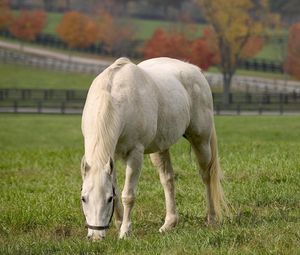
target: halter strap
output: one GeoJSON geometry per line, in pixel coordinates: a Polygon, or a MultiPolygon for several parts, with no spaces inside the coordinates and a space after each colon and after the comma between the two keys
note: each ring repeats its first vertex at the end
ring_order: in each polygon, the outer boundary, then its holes
{"type": "Polygon", "coordinates": [[[85,221],[85,227],[89,229],[96,230],[104,230],[109,229],[109,226],[111,222],[114,212],[115,202],[115,197],[116,195],[114,186],[112,186],[113,190],[113,203],[111,215],[109,221],[107,225],[103,226],[96,226],[90,225],[86,222],[86,218],[85,221]]]}

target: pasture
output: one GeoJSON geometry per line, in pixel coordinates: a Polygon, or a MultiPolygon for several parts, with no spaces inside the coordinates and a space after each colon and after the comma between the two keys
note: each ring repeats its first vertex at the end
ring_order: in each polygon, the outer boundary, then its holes
{"type": "Polygon", "coordinates": [[[28,89],[29,88],[34,89],[32,88],[49,89],[66,89],[70,88],[75,89],[87,89],[91,83],[94,77],[94,75],[75,73],[65,73],[61,71],[46,70],[42,69],[37,69],[33,67],[14,64],[8,64],[0,63],[0,88],[15,88],[19,89],[24,88],[28,89]]]}
{"type": "MultiPolygon", "coordinates": [[[[83,218],[80,206],[80,193],[81,179],[79,166],[83,150],[79,116],[15,115],[1,115],[0,122],[0,254],[162,254],[299,254],[300,228],[300,195],[299,191],[300,175],[299,144],[300,116],[264,117],[255,116],[233,117],[215,117],[221,162],[226,177],[224,188],[233,208],[232,217],[216,228],[209,228],[204,225],[205,207],[203,186],[198,176],[195,162],[191,161],[188,143],[183,139],[171,150],[176,179],[176,198],[180,219],[178,227],[173,231],[164,235],[157,233],[164,219],[164,198],[158,175],[146,156],[138,188],[138,196],[133,213],[133,235],[127,240],[117,240],[117,230],[112,226],[105,240],[99,243],[91,243],[85,240],[86,231],[83,225],[83,218]]],[[[118,164],[119,184],[123,179],[123,169],[118,164]]]]}

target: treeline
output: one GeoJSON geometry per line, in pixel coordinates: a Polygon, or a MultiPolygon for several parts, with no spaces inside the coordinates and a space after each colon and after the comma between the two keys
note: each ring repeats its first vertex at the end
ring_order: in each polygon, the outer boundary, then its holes
{"type": "MultiPolygon", "coordinates": [[[[144,0],[140,1],[134,0],[84,0],[86,1],[78,0],[11,0],[11,7],[15,9],[44,9],[45,11],[58,12],[62,12],[74,10],[84,12],[90,12],[97,8],[106,9],[110,11],[116,12],[131,16],[138,17],[158,19],[176,19],[180,13],[189,13],[194,20],[201,21],[205,20],[204,16],[194,0],[144,0]]],[[[300,7],[299,0],[269,0],[268,3],[271,10],[281,15],[282,19],[289,24],[291,24],[300,21],[300,7]]]]}
{"type": "Polygon", "coordinates": [[[174,20],[183,13],[189,13],[192,17],[194,19],[198,21],[204,21],[204,18],[199,11],[198,5],[192,0],[187,0],[183,1],[179,0],[144,0],[140,1],[136,0],[84,0],[86,1],[78,0],[10,0],[12,9],[44,9],[45,11],[56,12],[76,11],[90,13],[97,9],[104,9],[113,14],[150,19],[158,19],[165,20],[163,19],[174,20]]]}

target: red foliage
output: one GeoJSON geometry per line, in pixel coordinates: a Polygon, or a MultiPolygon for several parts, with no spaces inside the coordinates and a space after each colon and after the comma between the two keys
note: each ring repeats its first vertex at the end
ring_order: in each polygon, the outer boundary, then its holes
{"type": "Polygon", "coordinates": [[[11,34],[20,39],[31,41],[35,39],[37,35],[41,32],[44,27],[46,19],[46,13],[43,11],[33,11],[31,12],[22,10],[19,15],[13,18],[9,26],[9,30],[11,34]]]}
{"type": "Polygon", "coordinates": [[[264,45],[264,39],[261,37],[257,36],[253,36],[249,38],[248,39],[246,43],[242,49],[241,56],[242,59],[248,59],[255,56],[259,51],[261,51],[264,45]]]}
{"type": "Polygon", "coordinates": [[[12,18],[12,14],[9,7],[9,0],[0,0],[0,30],[6,29],[8,28],[10,23],[11,23],[12,18]]]}
{"type": "Polygon", "coordinates": [[[162,29],[157,29],[154,33],[151,39],[147,41],[144,50],[144,57],[147,58],[158,57],[163,56],[176,58],[181,59],[185,59],[190,55],[186,53],[189,51],[190,46],[189,42],[182,34],[174,32],[168,33],[162,29]]]}
{"type": "Polygon", "coordinates": [[[75,11],[71,11],[64,14],[60,23],[57,28],[57,32],[59,36],[64,42],[68,44],[69,47],[75,48],[79,47],[80,48],[84,48],[96,42],[98,37],[98,28],[96,24],[92,19],[85,15],[75,11]]]}
{"type": "Polygon", "coordinates": [[[190,58],[190,62],[200,67],[205,70],[207,70],[211,65],[215,64],[214,59],[215,61],[215,53],[212,51],[207,42],[206,40],[201,38],[194,41],[193,40],[192,47],[192,53],[190,58]]]}
{"type": "Polygon", "coordinates": [[[184,60],[188,61],[200,67],[205,70],[209,68],[214,62],[215,57],[213,52],[206,41],[203,38],[195,40],[190,40],[186,38],[184,34],[175,31],[171,32],[167,32],[162,29],[157,29],[154,33],[151,39],[146,42],[143,52],[145,58],[149,58],[165,56],[184,60]]]}
{"type": "Polygon", "coordinates": [[[287,58],[285,62],[285,69],[286,67],[288,73],[292,75],[298,79],[300,79],[300,22],[291,26],[289,30],[288,51],[287,58]]]}

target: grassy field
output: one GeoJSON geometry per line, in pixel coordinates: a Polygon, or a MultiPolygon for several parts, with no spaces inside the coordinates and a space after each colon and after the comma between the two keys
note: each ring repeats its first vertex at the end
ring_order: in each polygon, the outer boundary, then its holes
{"type": "Polygon", "coordinates": [[[95,75],[82,74],[76,73],[68,73],[57,71],[50,71],[23,66],[22,65],[6,64],[0,63],[0,88],[39,88],[44,89],[64,89],[68,88],[77,89],[88,89],[95,75]]]}
{"type": "MultiPolygon", "coordinates": [[[[9,115],[0,115],[0,254],[227,254],[299,254],[300,228],[300,199],[299,188],[300,176],[299,143],[300,117],[217,117],[216,121],[221,161],[226,176],[225,191],[234,209],[232,219],[226,219],[222,225],[213,229],[205,227],[203,219],[205,215],[205,200],[203,195],[203,187],[198,177],[195,163],[190,160],[188,144],[182,139],[172,150],[173,162],[176,176],[177,203],[181,222],[174,231],[164,235],[158,234],[158,229],[163,222],[164,212],[163,192],[156,172],[146,156],[139,184],[138,197],[133,214],[134,223],[132,235],[128,240],[118,240],[115,226],[110,229],[106,239],[99,243],[90,243],[85,240],[86,231],[83,226],[83,219],[79,200],[81,181],[79,166],[83,150],[79,116],[9,115]]],[[[122,167],[118,165],[120,182],[124,179],[122,167]]]]}

